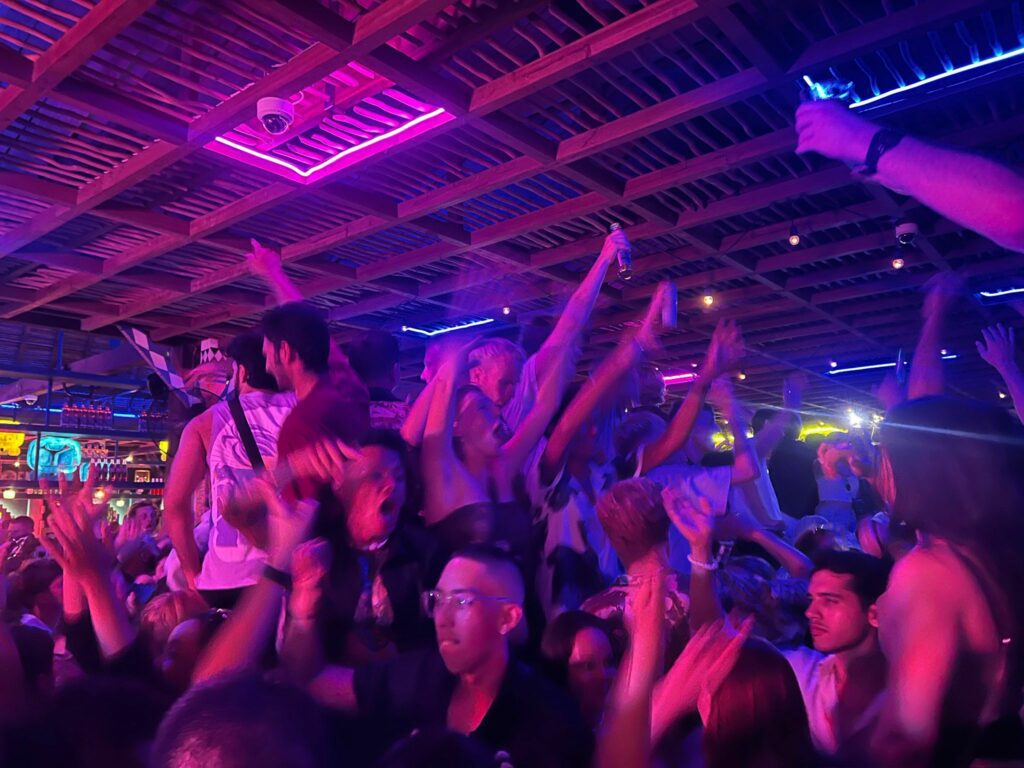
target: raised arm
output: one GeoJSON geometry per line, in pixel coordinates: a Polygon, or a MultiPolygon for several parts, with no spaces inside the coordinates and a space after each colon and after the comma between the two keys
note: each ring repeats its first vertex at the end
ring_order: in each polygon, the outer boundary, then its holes
{"type": "Polygon", "coordinates": [[[712,383],[714,379],[737,366],[744,353],[742,337],[734,322],[720,322],[713,333],[706,358],[697,378],[691,385],[683,404],[670,423],[667,430],[661,436],[644,447],[640,471],[645,474],[663,463],[686,443],[712,383]]]}
{"type": "Polygon", "coordinates": [[[323,583],[330,569],[331,555],[330,545],[323,537],[302,543],[296,550],[292,559],[292,590],[288,600],[287,617],[281,653],[281,659],[293,682],[301,685],[309,682],[323,666],[321,641],[317,629],[317,614],[322,595],[323,583]]]}
{"type": "Polygon", "coordinates": [[[100,651],[106,660],[113,658],[130,646],[137,636],[137,630],[132,626],[125,605],[117,596],[112,582],[113,568],[113,556],[94,533],[95,511],[91,497],[92,489],[87,485],[84,493],[68,494],[51,504],[50,526],[57,544],[44,543],[51,556],[61,566],[62,570],[79,584],[84,594],[100,651]]]}
{"type": "Polygon", "coordinates": [[[573,355],[559,353],[545,372],[539,387],[537,401],[520,424],[515,433],[502,447],[501,458],[503,468],[513,476],[521,471],[526,460],[537,445],[558,409],[565,390],[574,370],[573,355]]]}
{"type": "Polygon", "coordinates": [[[636,591],[632,607],[633,620],[630,626],[630,644],[611,691],[606,714],[599,738],[595,764],[599,768],[647,768],[650,764],[651,742],[651,703],[654,684],[663,667],[664,639],[664,574],[658,573],[652,578],[645,580],[636,591]]]}
{"type": "Polygon", "coordinates": [[[261,276],[269,285],[278,305],[304,300],[303,295],[283,270],[280,253],[264,246],[253,238],[251,242],[252,250],[248,256],[249,263],[254,274],[261,276]]]}
{"type": "Polygon", "coordinates": [[[286,590],[276,574],[290,575],[292,556],[296,548],[308,535],[318,506],[313,501],[303,500],[292,506],[285,503],[267,481],[257,479],[250,490],[266,503],[269,546],[268,569],[256,584],[245,591],[237,607],[200,656],[193,674],[193,682],[201,682],[223,673],[255,668],[272,637],[278,622],[286,590]]]}
{"type": "Polygon", "coordinates": [[[752,442],[756,455],[761,459],[767,461],[784,435],[787,428],[794,420],[798,419],[802,403],[802,396],[807,384],[807,378],[805,374],[797,373],[789,376],[785,379],[783,387],[783,410],[777,413],[771,418],[760,432],[753,437],[752,442]]]}
{"type": "Polygon", "coordinates": [[[570,298],[558,319],[553,330],[538,352],[536,365],[539,379],[543,379],[550,368],[558,363],[559,358],[573,354],[582,333],[588,323],[606,276],[608,268],[616,259],[616,255],[620,249],[631,247],[624,231],[620,229],[611,233],[606,237],[597,259],[570,298]]]}
{"type": "Polygon", "coordinates": [[[436,377],[428,382],[420,392],[414,401],[407,414],[400,431],[403,438],[408,445],[416,447],[422,443],[427,420],[434,394],[436,377]]]}
{"type": "MultiPolygon", "coordinates": [[[[1024,218],[1019,213],[1024,210],[1024,178],[1000,164],[971,153],[933,145],[908,136],[882,155],[877,165],[877,173],[867,178],[902,194],[909,195],[950,220],[976,232],[1011,250],[1024,251],[1024,218]]],[[[813,152],[841,161],[854,168],[863,167],[873,138],[881,127],[858,116],[841,103],[830,101],[803,103],[797,111],[798,153],[813,152]]]]}
{"type": "Polygon", "coordinates": [[[667,282],[658,287],[638,332],[635,336],[624,338],[612,353],[606,358],[572,401],[560,419],[548,441],[542,460],[546,474],[556,471],[562,464],[571,441],[590,417],[618,388],[630,370],[639,364],[645,355],[657,347],[657,332],[659,328],[661,304],[667,299],[667,282]]]}
{"type": "Polygon", "coordinates": [[[165,510],[166,530],[178,555],[186,582],[189,588],[194,590],[201,567],[200,553],[194,537],[195,518],[192,506],[193,496],[207,474],[207,453],[204,433],[208,434],[211,416],[208,411],[191,420],[184,428],[179,447],[171,466],[165,496],[165,510]]]}
{"type": "Polygon", "coordinates": [[[932,395],[942,395],[945,389],[945,379],[942,368],[941,349],[947,315],[949,308],[957,297],[962,287],[961,281],[952,274],[940,273],[929,281],[922,314],[923,322],[921,333],[912,358],[908,381],[908,399],[914,399],[932,395]]]}
{"type": "Polygon", "coordinates": [[[1015,358],[1015,334],[1013,329],[999,324],[982,330],[983,340],[975,343],[980,356],[999,373],[1005,384],[1019,419],[1024,420],[1024,376],[1015,358]]]}
{"type": "Polygon", "coordinates": [[[705,497],[699,497],[695,502],[670,484],[662,492],[663,505],[672,523],[688,542],[691,550],[689,557],[691,568],[689,596],[690,600],[689,623],[693,635],[705,625],[724,618],[724,613],[715,586],[715,572],[718,566],[713,554],[713,542],[714,520],[710,502],[705,497]]]}
{"type": "Polygon", "coordinates": [[[711,389],[718,391],[716,400],[727,416],[732,429],[734,458],[731,481],[733,485],[738,485],[758,479],[760,475],[760,464],[747,435],[749,424],[745,408],[740,404],[730,383],[724,378],[718,378],[711,389]]]}

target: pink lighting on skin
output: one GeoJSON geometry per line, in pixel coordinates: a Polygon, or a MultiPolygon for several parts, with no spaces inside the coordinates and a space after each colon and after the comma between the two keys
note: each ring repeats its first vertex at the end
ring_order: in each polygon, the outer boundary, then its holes
{"type": "MultiPolygon", "coordinates": [[[[445,114],[446,110],[442,108],[438,108],[430,112],[419,116],[389,131],[347,148],[330,157],[324,161],[306,170],[300,168],[289,162],[260,151],[251,148],[221,136],[214,139],[215,143],[246,154],[270,164],[282,167],[305,179],[331,166],[345,157],[379,143],[400,135],[422,123],[445,114]]],[[[219,147],[209,147],[217,151],[221,151],[219,147]]]]}
{"type": "Polygon", "coordinates": [[[698,378],[698,373],[681,373],[663,377],[666,385],[673,385],[691,382],[698,378]]]}

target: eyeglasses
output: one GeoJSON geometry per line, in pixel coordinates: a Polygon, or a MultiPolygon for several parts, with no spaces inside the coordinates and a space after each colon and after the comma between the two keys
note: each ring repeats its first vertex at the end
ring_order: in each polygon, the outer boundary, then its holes
{"type": "Polygon", "coordinates": [[[510,598],[481,595],[475,592],[463,591],[448,593],[436,590],[432,590],[422,593],[422,606],[427,617],[433,618],[435,613],[447,605],[452,606],[459,612],[470,609],[476,602],[481,601],[510,602],[510,598]]]}

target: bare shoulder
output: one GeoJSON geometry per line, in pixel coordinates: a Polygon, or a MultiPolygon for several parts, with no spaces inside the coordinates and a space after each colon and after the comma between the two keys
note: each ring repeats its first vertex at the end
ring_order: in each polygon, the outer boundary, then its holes
{"type": "Polygon", "coordinates": [[[889,592],[898,594],[911,591],[918,595],[924,593],[949,595],[951,591],[963,586],[964,575],[953,554],[943,545],[920,545],[915,547],[896,563],[891,573],[888,588],[889,592]]]}
{"type": "Polygon", "coordinates": [[[191,442],[197,442],[204,450],[208,447],[211,434],[213,419],[212,408],[206,410],[202,413],[192,418],[185,426],[182,433],[182,443],[191,442]]]}

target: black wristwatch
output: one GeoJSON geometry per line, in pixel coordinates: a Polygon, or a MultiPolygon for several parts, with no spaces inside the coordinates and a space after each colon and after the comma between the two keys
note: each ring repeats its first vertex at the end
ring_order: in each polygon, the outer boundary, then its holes
{"type": "Polygon", "coordinates": [[[891,129],[880,129],[873,136],[868,149],[864,165],[860,172],[863,176],[871,176],[878,172],[878,163],[883,155],[898,145],[905,135],[891,129]]]}

